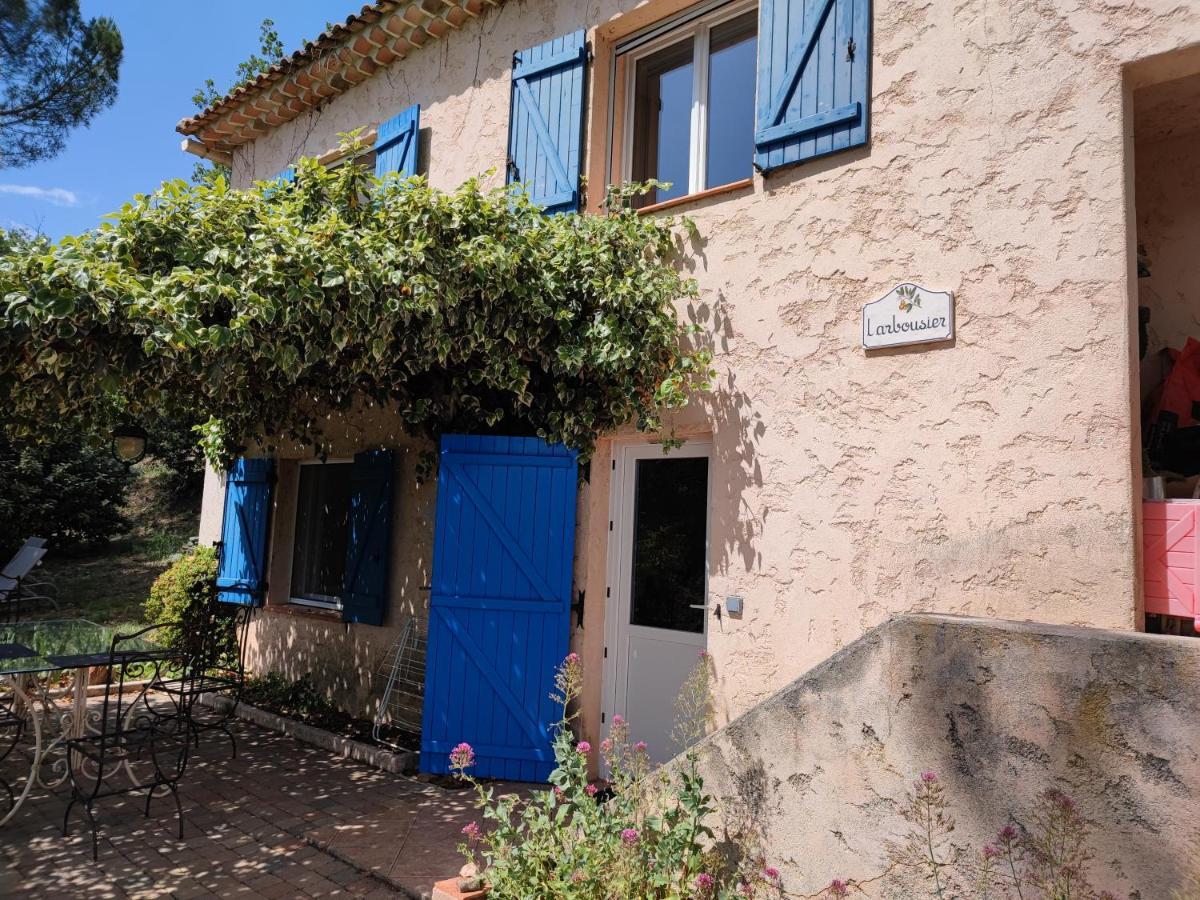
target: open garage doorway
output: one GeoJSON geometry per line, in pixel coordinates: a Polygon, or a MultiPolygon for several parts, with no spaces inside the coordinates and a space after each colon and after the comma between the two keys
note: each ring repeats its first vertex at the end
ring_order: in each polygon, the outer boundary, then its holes
{"type": "Polygon", "coordinates": [[[1181,51],[1177,59],[1164,58],[1153,61],[1149,76],[1135,77],[1132,91],[1134,214],[1136,225],[1138,342],[1137,351],[1139,404],[1135,404],[1142,435],[1143,503],[1143,585],[1147,631],[1191,636],[1200,632],[1200,57],[1191,72],[1191,60],[1181,51]]]}

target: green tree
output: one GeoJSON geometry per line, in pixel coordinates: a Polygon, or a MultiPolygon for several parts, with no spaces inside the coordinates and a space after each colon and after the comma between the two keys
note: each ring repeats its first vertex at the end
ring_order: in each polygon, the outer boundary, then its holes
{"type": "Polygon", "coordinates": [[[112,18],[82,19],[78,0],[0,0],[0,168],[24,166],[60,153],[70,129],[86,124],[115,100],[123,46],[121,35],[112,18]]]}
{"type": "Polygon", "coordinates": [[[34,439],[13,440],[0,431],[0,555],[6,560],[13,550],[28,537],[36,535],[49,539],[57,550],[73,550],[101,544],[129,526],[120,511],[132,475],[112,457],[107,446],[86,436],[52,430],[34,439]]]}
{"type": "MultiPolygon", "coordinates": [[[[204,110],[235,89],[251,81],[282,58],[284,50],[273,20],[265,18],[260,25],[259,49],[236,67],[234,82],[224,91],[218,90],[214,79],[208,78],[193,94],[192,100],[198,110],[204,110]]],[[[222,176],[228,179],[230,173],[228,167],[220,164],[198,161],[193,168],[192,181],[197,184],[212,185],[217,178],[222,176]]]]}

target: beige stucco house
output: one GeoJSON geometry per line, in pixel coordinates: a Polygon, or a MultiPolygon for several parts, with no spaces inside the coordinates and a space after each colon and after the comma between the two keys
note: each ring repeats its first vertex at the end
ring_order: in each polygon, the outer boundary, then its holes
{"type": "MultiPolygon", "coordinates": [[[[618,712],[666,753],[674,694],[700,648],[712,654],[719,721],[728,721],[890,616],[914,609],[1130,630],[1144,629],[1142,403],[1153,403],[1146,362],[1200,334],[1200,9],[1192,0],[1145,0],[1139,4],[961,0],[635,0],[488,2],[481,0],[380,0],[180,127],[191,151],[230,163],[237,185],[275,177],[301,156],[331,157],[341,133],[364,127],[386,157],[402,114],[412,146],[405,164],[447,190],[482,172],[495,182],[539,179],[548,207],[599,214],[600,185],[653,175],[672,182],[645,211],[686,212],[703,236],[685,263],[700,283],[700,303],[679,312],[708,329],[719,375],[710,391],[672,423],[689,441],[665,458],[651,434],[606,434],[574,499],[573,574],[557,626],[590,674],[582,706],[584,734],[595,740],[618,712]],[[953,334],[918,344],[903,330],[864,350],[864,306],[889,294],[885,323],[908,314],[892,288],[911,283],[927,290],[918,317],[948,291],[953,334]],[[528,110],[539,104],[563,171],[555,171],[528,110]],[[671,547],[654,567],[644,563],[656,533],[671,547]],[[1150,309],[1145,355],[1139,351],[1138,306],[1150,309]]],[[[410,619],[424,633],[437,600],[439,483],[416,481],[417,453],[426,448],[379,411],[339,417],[341,447],[323,462],[301,446],[276,458],[269,495],[264,595],[251,632],[251,666],[313,676],[347,709],[368,716],[385,689],[378,675],[410,619]],[[338,460],[391,449],[386,599],[377,624],[345,620],[340,592],[349,471],[338,460]]],[[[228,519],[225,477],[208,474],[200,538],[217,542],[228,519]]],[[[503,635],[469,646],[493,671],[520,668],[503,635]]],[[[436,702],[478,703],[459,692],[436,702]]]]}

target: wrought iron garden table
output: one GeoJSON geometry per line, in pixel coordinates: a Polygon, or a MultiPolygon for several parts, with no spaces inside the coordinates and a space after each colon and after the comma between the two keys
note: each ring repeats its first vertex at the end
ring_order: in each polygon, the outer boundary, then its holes
{"type": "MultiPolygon", "coordinates": [[[[90,722],[87,701],[91,670],[98,666],[107,666],[115,630],[83,619],[63,619],[19,623],[0,627],[0,677],[13,691],[14,711],[25,717],[33,732],[29,772],[22,791],[0,822],[1,827],[14,816],[36,783],[46,787],[56,787],[68,778],[68,757],[62,745],[66,739],[84,735],[90,729],[95,730],[95,722],[90,722]],[[73,673],[69,690],[56,689],[56,677],[68,672],[73,673]],[[71,700],[69,708],[56,702],[69,693],[71,700]]],[[[124,649],[136,651],[139,659],[168,659],[174,652],[147,640],[121,644],[124,649]]]]}

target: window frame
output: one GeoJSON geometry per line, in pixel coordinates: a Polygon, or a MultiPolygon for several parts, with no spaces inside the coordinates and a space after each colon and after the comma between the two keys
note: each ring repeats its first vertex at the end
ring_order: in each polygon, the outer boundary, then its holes
{"type": "MultiPolygon", "coordinates": [[[[684,194],[653,203],[677,203],[688,197],[742,183],[746,179],[706,186],[709,119],[708,105],[711,34],[712,28],[749,12],[758,12],[760,0],[729,0],[710,9],[690,10],[681,14],[675,24],[669,19],[648,28],[653,37],[634,36],[617,45],[614,51],[614,62],[624,58],[626,69],[623,88],[622,137],[620,155],[621,182],[630,182],[633,177],[634,144],[637,67],[642,60],[662,50],[691,38],[693,75],[689,143],[689,182],[684,194]]],[[[757,103],[756,97],[751,99],[752,105],[757,103]]]]}
{"type": "MultiPolygon", "coordinates": [[[[301,479],[297,474],[291,541],[292,545],[292,555],[290,563],[288,583],[288,604],[332,612],[340,612],[344,609],[341,597],[322,599],[296,596],[293,589],[295,585],[296,548],[299,526],[301,479]]],[[[353,465],[353,457],[339,458],[301,460],[298,465],[302,468],[306,466],[353,465]]]]}

